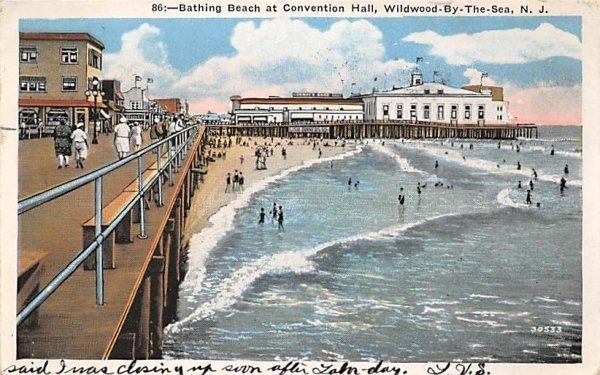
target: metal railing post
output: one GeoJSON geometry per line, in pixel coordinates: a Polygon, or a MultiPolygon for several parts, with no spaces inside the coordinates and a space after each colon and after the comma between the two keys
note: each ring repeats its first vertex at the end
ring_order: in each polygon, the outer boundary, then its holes
{"type": "MultiPolygon", "coordinates": [[[[104,305],[104,286],[103,263],[103,242],[100,242],[95,251],[96,265],[96,305],[104,305]]],[[[96,238],[102,233],[102,202],[103,198],[102,185],[102,176],[98,176],[95,181],[95,236],[96,238]]]]}
{"type": "Polygon", "coordinates": [[[172,154],[172,148],[173,148],[171,143],[172,139],[167,142],[168,146],[168,154],[167,161],[168,165],[169,185],[169,186],[173,186],[174,185],[173,180],[173,160],[171,160],[172,154]]]}
{"type": "Polygon", "coordinates": [[[143,175],[142,158],[141,154],[137,159],[138,186],[138,192],[140,196],[139,199],[140,221],[140,233],[136,236],[142,240],[148,238],[145,228],[145,201],[143,191],[144,186],[143,185],[143,175]]]}
{"type": "Polygon", "coordinates": [[[161,167],[162,144],[159,144],[157,148],[157,159],[158,181],[158,190],[157,205],[160,207],[164,206],[163,205],[163,188],[162,190],[163,179],[161,167]]]}

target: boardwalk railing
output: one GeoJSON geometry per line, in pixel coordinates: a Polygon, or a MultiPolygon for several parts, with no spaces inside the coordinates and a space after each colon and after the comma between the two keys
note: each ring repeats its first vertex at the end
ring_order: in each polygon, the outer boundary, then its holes
{"type": "Polygon", "coordinates": [[[19,215],[53,200],[93,182],[95,183],[94,205],[95,231],[95,238],[88,246],[83,249],[28,303],[17,313],[17,325],[21,324],[24,320],[53,294],[94,251],[96,252],[96,302],[99,306],[104,304],[104,288],[103,255],[102,247],[103,243],[126,215],[131,211],[136,204],[140,204],[140,231],[138,238],[148,238],[145,231],[144,200],[145,193],[158,181],[158,201],[161,205],[163,201],[162,186],[163,173],[167,172],[170,185],[173,184],[173,169],[179,168],[194,141],[200,133],[198,125],[188,127],[158,142],[152,144],[133,154],[114,163],[98,169],[87,174],[19,201],[18,210],[19,215]],[[102,223],[103,213],[102,201],[103,202],[102,184],[104,176],[135,160],[137,161],[137,172],[138,188],[134,198],[122,209],[110,223],[102,223]],[[143,157],[156,150],[157,174],[145,183],[143,179],[143,157]],[[161,164],[165,150],[168,158],[161,164]]]}

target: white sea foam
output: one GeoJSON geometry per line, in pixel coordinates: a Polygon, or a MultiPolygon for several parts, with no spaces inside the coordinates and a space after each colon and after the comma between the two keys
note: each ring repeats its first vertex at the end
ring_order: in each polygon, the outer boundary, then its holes
{"type": "Polygon", "coordinates": [[[205,264],[211,250],[215,248],[218,242],[232,229],[236,211],[248,205],[252,196],[257,193],[265,189],[268,185],[284,178],[292,173],[309,167],[316,164],[342,159],[353,156],[363,150],[360,146],[355,149],[342,154],[326,158],[309,160],[303,164],[286,169],[276,175],[271,176],[249,185],[243,193],[237,195],[235,199],[225,206],[221,207],[216,213],[209,218],[209,225],[200,232],[192,236],[189,245],[189,255],[188,262],[189,270],[181,284],[180,289],[193,292],[198,290],[198,286],[204,281],[206,272],[205,264]]]}
{"type": "Polygon", "coordinates": [[[496,299],[501,298],[498,296],[488,295],[474,294],[470,294],[470,298],[488,299],[496,299]]]}
{"type": "MultiPolygon", "coordinates": [[[[222,281],[217,294],[213,299],[202,304],[188,316],[166,327],[166,333],[176,333],[187,323],[208,317],[233,305],[255,280],[269,273],[283,272],[305,273],[314,270],[314,263],[309,258],[328,248],[336,245],[364,240],[377,240],[396,237],[407,230],[427,222],[441,218],[456,215],[454,214],[445,214],[414,222],[392,226],[376,231],[366,232],[340,239],[329,241],[310,248],[298,251],[286,251],[272,255],[267,255],[241,267],[229,278],[222,281]]],[[[200,284],[195,287],[199,288],[200,284]]]]}
{"type": "Polygon", "coordinates": [[[497,196],[497,202],[501,204],[502,205],[515,208],[529,208],[529,205],[522,203],[514,202],[510,197],[510,193],[513,189],[508,188],[499,192],[497,196]]]}
{"type": "MultiPolygon", "coordinates": [[[[491,161],[470,157],[463,158],[463,156],[459,151],[428,147],[422,147],[425,146],[417,142],[417,146],[424,151],[439,158],[459,164],[466,167],[481,170],[490,173],[500,173],[521,176],[528,178],[532,178],[531,170],[525,165],[518,171],[514,165],[508,166],[505,164],[499,164],[491,161]]],[[[537,170],[538,176],[538,180],[559,184],[562,176],[557,175],[547,174],[542,170],[537,170]]],[[[567,180],[567,186],[573,186],[582,187],[582,180],[567,180]]]]}
{"type": "Polygon", "coordinates": [[[370,145],[373,149],[394,159],[398,164],[402,170],[410,173],[427,174],[427,173],[419,169],[414,167],[409,163],[407,159],[403,158],[388,148],[377,143],[374,143],[370,145]]]}
{"type": "Polygon", "coordinates": [[[459,316],[455,319],[471,323],[483,325],[488,325],[495,328],[498,327],[506,327],[506,325],[497,322],[492,320],[481,320],[464,318],[459,316]]]}

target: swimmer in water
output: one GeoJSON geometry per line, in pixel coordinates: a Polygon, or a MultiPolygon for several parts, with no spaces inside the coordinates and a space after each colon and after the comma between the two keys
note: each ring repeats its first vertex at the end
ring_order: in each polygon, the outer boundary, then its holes
{"type": "Polygon", "coordinates": [[[564,169],[564,173],[567,174],[569,173],[569,170],[568,165],[565,165],[564,169]]]}
{"type": "Polygon", "coordinates": [[[264,224],[265,220],[266,212],[265,214],[264,208],[261,208],[261,211],[260,211],[258,224],[264,224]]]}
{"type": "Polygon", "coordinates": [[[520,180],[519,179],[517,188],[520,189],[522,188],[522,184],[520,180]]]}

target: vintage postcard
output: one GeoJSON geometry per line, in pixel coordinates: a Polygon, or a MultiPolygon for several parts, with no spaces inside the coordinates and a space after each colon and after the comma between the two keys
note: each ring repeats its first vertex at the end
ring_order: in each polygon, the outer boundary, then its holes
{"type": "Polygon", "coordinates": [[[449,2],[405,1],[222,1],[194,2],[166,1],[1,1],[0,183],[2,374],[436,374],[600,374],[598,334],[599,256],[598,222],[599,98],[596,87],[600,84],[599,5],[594,2],[544,1],[449,2]]]}

